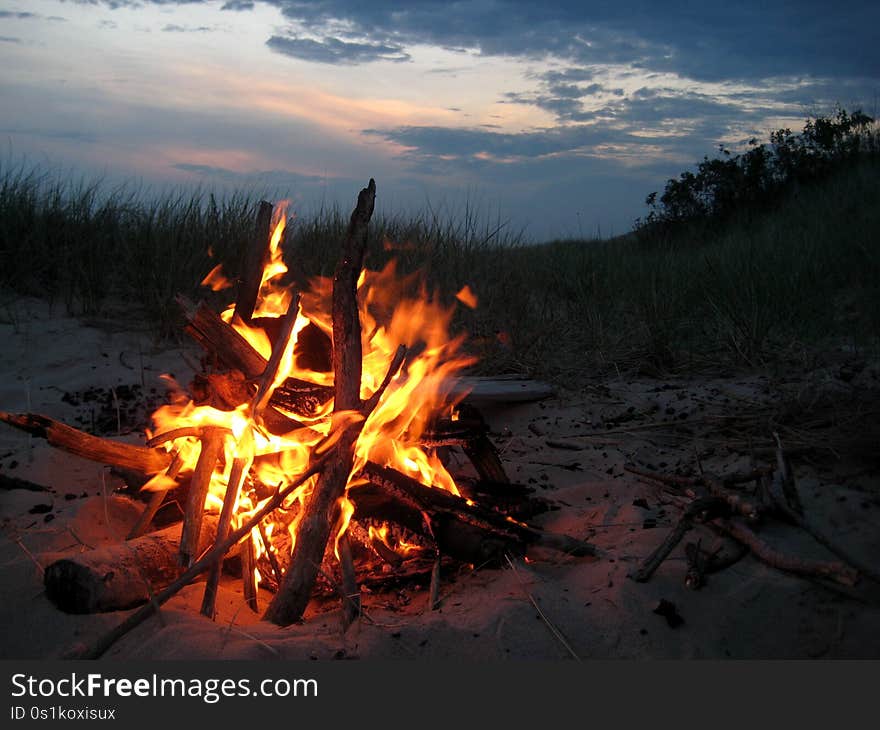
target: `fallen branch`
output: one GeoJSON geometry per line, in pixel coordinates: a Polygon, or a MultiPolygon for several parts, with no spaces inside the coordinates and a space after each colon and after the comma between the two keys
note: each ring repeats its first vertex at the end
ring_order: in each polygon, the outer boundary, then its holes
{"type": "Polygon", "coordinates": [[[91,435],[45,416],[30,413],[14,414],[0,411],[0,421],[38,437],[46,439],[49,444],[72,454],[97,462],[138,471],[145,474],[154,474],[165,470],[171,462],[171,456],[165,451],[102,438],[91,435]]]}
{"type": "Polygon", "coordinates": [[[677,524],[660,545],[642,564],[638,569],[631,573],[629,577],[638,582],[646,582],[680,542],[684,536],[698,521],[703,522],[728,513],[729,505],[723,500],[716,497],[705,497],[693,501],[683,513],[677,524]]]}
{"type": "Polygon", "coordinates": [[[719,528],[749,548],[755,556],[770,566],[781,570],[798,574],[828,579],[846,586],[854,586],[858,579],[858,572],[849,566],[838,562],[807,560],[782,553],[763,540],[741,519],[736,518],[720,522],[719,528]]]}

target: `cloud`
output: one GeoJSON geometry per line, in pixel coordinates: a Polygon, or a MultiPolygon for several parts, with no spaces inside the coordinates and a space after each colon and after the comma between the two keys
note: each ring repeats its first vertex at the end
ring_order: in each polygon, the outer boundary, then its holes
{"type": "Polygon", "coordinates": [[[17,11],[0,10],[0,18],[17,19],[30,19],[39,18],[40,16],[31,12],[17,11]]]}
{"type": "Polygon", "coordinates": [[[17,37],[4,36],[0,36],[0,42],[18,44],[23,43],[21,39],[17,37]]]}
{"type": "MultiPolygon", "coordinates": [[[[695,4],[687,0],[671,0],[660,5],[653,0],[564,0],[536,4],[533,0],[490,0],[451,4],[434,0],[411,0],[404,4],[390,0],[262,0],[279,8],[286,18],[311,33],[339,41],[334,30],[345,27],[349,53],[329,43],[295,37],[272,44],[279,52],[327,63],[374,61],[377,54],[365,48],[359,54],[357,46],[394,49],[380,54],[399,58],[414,44],[428,44],[450,49],[469,49],[485,55],[525,58],[557,58],[571,67],[559,70],[561,82],[589,81],[591,64],[625,64],[648,71],[663,71],[702,81],[749,80],[803,74],[819,77],[876,76],[880,73],[880,44],[876,43],[876,29],[880,24],[880,5],[874,0],[851,0],[844,11],[821,0],[799,0],[797,4],[746,0],[734,4],[717,1],[695,4]]],[[[163,5],[194,4],[200,0],[103,0],[109,7],[136,6],[145,2],[163,5]]],[[[246,9],[254,3],[241,0],[227,0],[224,9],[246,9]]]]}
{"type": "Polygon", "coordinates": [[[325,37],[320,41],[307,38],[294,37],[272,36],[266,43],[272,50],[288,56],[312,62],[330,64],[352,64],[382,61],[404,62],[410,60],[410,56],[404,50],[402,46],[377,43],[348,42],[334,37],[325,37]]]}
{"type": "Polygon", "coordinates": [[[415,159],[471,160],[477,159],[484,163],[506,164],[511,161],[546,156],[578,152],[618,138],[618,134],[597,126],[580,125],[514,133],[493,131],[482,128],[454,128],[435,126],[404,126],[388,129],[364,129],[364,135],[378,136],[408,148],[405,155],[415,159]]]}
{"type": "Polygon", "coordinates": [[[244,11],[253,10],[255,3],[249,0],[228,0],[221,8],[222,11],[244,11]]]}
{"type": "Polygon", "coordinates": [[[313,185],[322,183],[325,179],[318,176],[306,175],[285,169],[261,170],[256,170],[248,172],[235,171],[224,167],[195,163],[182,162],[171,165],[176,169],[231,184],[245,184],[257,181],[268,186],[301,186],[305,184],[313,185]]]}
{"type": "Polygon", "coordinates": [[[167,24],[162,29],[163,32],[188,33],[210,32],[212,29],[207,26],[183,26],[175,24],[167,24]]]}

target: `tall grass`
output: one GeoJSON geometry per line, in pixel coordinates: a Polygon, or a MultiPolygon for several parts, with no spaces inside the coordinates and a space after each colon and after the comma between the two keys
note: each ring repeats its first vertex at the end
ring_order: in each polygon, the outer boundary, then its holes
{"type": "MultiPolygon", "coordinates": [[[[459,306],[454,326],[470,332],[470,347],[481,357],[483,370],[525,372],[563,379],[581,373],[638,369],[656,371],[734,364],[754,367],[807,348],[845,339],[852,346],[877,348],[880,329],[880,165],[875,155],[784,198],[775,210],[729,222],[721,233],[696,225],[680,230],[674,238],[658,241],[638,232],[610,240],[558,241],[532,245],[500,222],[486,223],[471,209],[442,215],[430,210],[411,216],[378,216],[371,227],[368,266],[376,269],[394,257],[401,272],[423,271],[429,293],[453,301],[454,294],[467,283],[480,297],[476,311],[459,306]]],[[[252,235],[257,199],[240,193],[220,199],[202,192],[151,200],[124,189],[106,190],[99,184],[61,182],[22,167],[0,169],[0,283],[7,295],[28,294],[59,301],[73,313],[95,313],[119,301],[136,304],[160,337],[178,332],[180,323],[173,295],[207,296],[197,284],[218,261],[234,276],[252,235]]],[[[285,246],[286,258],[297,280],[333,271],[349,211],[326,209],[290,225],[285,246]]]]}

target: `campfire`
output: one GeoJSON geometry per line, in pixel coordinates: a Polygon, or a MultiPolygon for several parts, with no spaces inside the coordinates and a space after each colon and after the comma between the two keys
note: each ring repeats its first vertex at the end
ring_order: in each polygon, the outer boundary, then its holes
{"type": "MultiPolygon", "coordinates": [[[[46,595],[62,609],[74,612],[107,611],[144,605],[106,637],[77,655],[96,656],[196,577],[207,573],[200,612],[212,619],[223,566],[240,573],[246,604],[279,626],[299,621],[317,589],[337,594],[346,624],[359,616],[361,587],[413,575],[430,576],[429,607],[437,606],[443,569],[452,561],[473,565],[497,564],[535,544],[577,555],[597,553],[589,543],[538,529],[525,521],[549,505],[509,480],[478,411],[463,401],[468,392],[455,382],[475,360],[463,351],[464,337],[449,334],[454,311],[408,277],[399,276],[392,262],[380,271],[364,270],[367,235],[377,188],[373,180],[360,193],[343,242],[341,258],[332,278],[315,278],[301,292],[282,284],[287,272],[281,245],[288,214],[284,205],[260,204],[252,246],[236,283],[218,266],[201,282],[217,292],[236,286],[234,302],[223,312],[179,298],[188,333],[204,350],[202,370],[189,385],[167,378],[171,401],[154,412],[144,447],[93,436],[40,415],[0,413],[2,420],[48,439],[53,445],[84,457],[143,475],[144,508],[125,545],[97,549],[49,565],[45,572],[46,595]],[[471,462],[476,478],[453,477],[442,455],[458,448],[471,462]],[[155,516],[172,499],[181,505],[182,521],[156,530],[155,516]],[[258,585],[274,596],[264,608],[258,604],[258,585]]],[[[466,287],[457,298],[468,307],[477,303],[466,287]]]]}

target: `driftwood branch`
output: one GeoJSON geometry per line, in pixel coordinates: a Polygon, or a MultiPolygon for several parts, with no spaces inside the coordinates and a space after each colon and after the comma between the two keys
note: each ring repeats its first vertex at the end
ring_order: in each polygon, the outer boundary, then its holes
{"type": "Polygon", "coordinates": [[[14,414],[0,411],[0,420],[14,427],[46,440],[51,445],[75,455],[97,462],[133,470],[146,474],[154,474],[165,470],[171,462],[171,456],[164,451],[93,436],[45,416],[30,413],[22,414],[14,414]]]}
{"type": "Polygon", "coordinates": [[[846,586],[853,586],[858,578],[858,572],[850,566],[838,562],[809,560],[786,554],[774,548],[761,538],[741,519],[736,518],[719,523],[720,528],[729,535],[749,548],[755,556],[770,566],[785,571],[803,575],[825,578],[846,586]]]}
{"type": "MultiPolygon", "coordinates": [[[[138,537],[146,532],[149,525],[161,507],[169,490],[167,489],[161,489],[153,492],[150,497],[147,504],[136,522],[131,529],[126,539],[132,539],[138,537]]],[[[175,479],[179,473],[183,465],[183,460],[179,454],[175,454],[165,474],[170,479],[175,479]]]]}
{"type": "Polygon", "coordinates": [[[676,525],[660,545],[629,577],[638,582],[646,582],[680,542],[686,533],[693,528],[697,521],[705,521],[729,512],[729,505],[723,500],[717,497],[708,497],[699,499],[693,501],[684,512],[676,525]]]}

